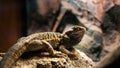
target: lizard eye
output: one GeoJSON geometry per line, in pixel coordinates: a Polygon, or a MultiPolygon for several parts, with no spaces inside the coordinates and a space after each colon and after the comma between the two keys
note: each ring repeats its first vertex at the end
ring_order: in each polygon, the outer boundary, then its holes
{"type": "Polygon", "coordinates": [[[71,29],[73,29],[73,31],[86,31],[86,28],[81,26],[75,26],[71,29]]]}
{"type": "Polygon", "coordinates": [[[76,27],[73,27],[74,32],[75,31],[81,30],[83,29],[79,26],[74,26],[76,27]]]}

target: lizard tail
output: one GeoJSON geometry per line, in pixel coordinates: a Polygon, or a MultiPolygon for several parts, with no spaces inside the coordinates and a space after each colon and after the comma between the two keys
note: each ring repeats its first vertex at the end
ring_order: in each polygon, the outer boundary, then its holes
{"type": "MultiPolygon", "coordinates": [[[[0,68],[11,68],[11,67],[18,59],[26,51],[27,47],[28,44],[24,44],[22,45],[20,44],[21,42],[16,43],[15,45],[12,46],[8,51],[3,58],[0,63],[0,68]]],[[[22,41],[23,42],[23,41],[22,41]]]]}

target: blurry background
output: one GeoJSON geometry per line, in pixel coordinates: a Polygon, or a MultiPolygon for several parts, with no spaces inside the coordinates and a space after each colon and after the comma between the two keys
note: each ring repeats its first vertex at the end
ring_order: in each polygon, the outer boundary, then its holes
{"type": "Polygon", "coordinates": [[[79,25],[83,26],[87,28],[87,32],[84,37],[80,44],[82,46],[80,47],[76,47],[85,53],[95,61],[97,61],[100,59],[100,55],[102,56],[109,52],[111,52],[113,48],[119,44],[117,38],[119,39],[118,35],[120,35],[120,19],[119,21],[120,15],[120,0],[0,0],[0,52],[5,52],[7,51],[9,47],[11,47],[20,37],[29,35],[34,33],[46,31],[51,31],[64,32],[69,27],[72,25],[79,25]],[[86,42],[87,40],[87,44],[86,42]]]}

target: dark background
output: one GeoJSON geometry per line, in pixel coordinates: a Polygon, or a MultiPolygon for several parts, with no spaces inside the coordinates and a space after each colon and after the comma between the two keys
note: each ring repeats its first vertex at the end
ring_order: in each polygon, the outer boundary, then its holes
{"type": "Polygon", "coordinates": [[[4,52],[5,51],[16,42],[17,39],[23,35],[25,35],[25,29],[24,31],[25,27],[24,29],[26,23],[25,22],[26,15],[25,12],[25,0],[0,0],[0,52],[4,52]]]}

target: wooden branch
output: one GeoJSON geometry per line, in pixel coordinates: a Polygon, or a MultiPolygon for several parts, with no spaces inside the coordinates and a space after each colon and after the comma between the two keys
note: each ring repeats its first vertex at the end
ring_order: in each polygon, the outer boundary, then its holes
{"type": "Polygon", "coordinates": [[[52,30],[52,32],[55,32],[57,29],[62,19],[66,12],[66,8],[65,10],[62,6],[60,12],[60,13],[58,17],[57,16],[57,21],[56,21],[54,26],[52,30]]]}

